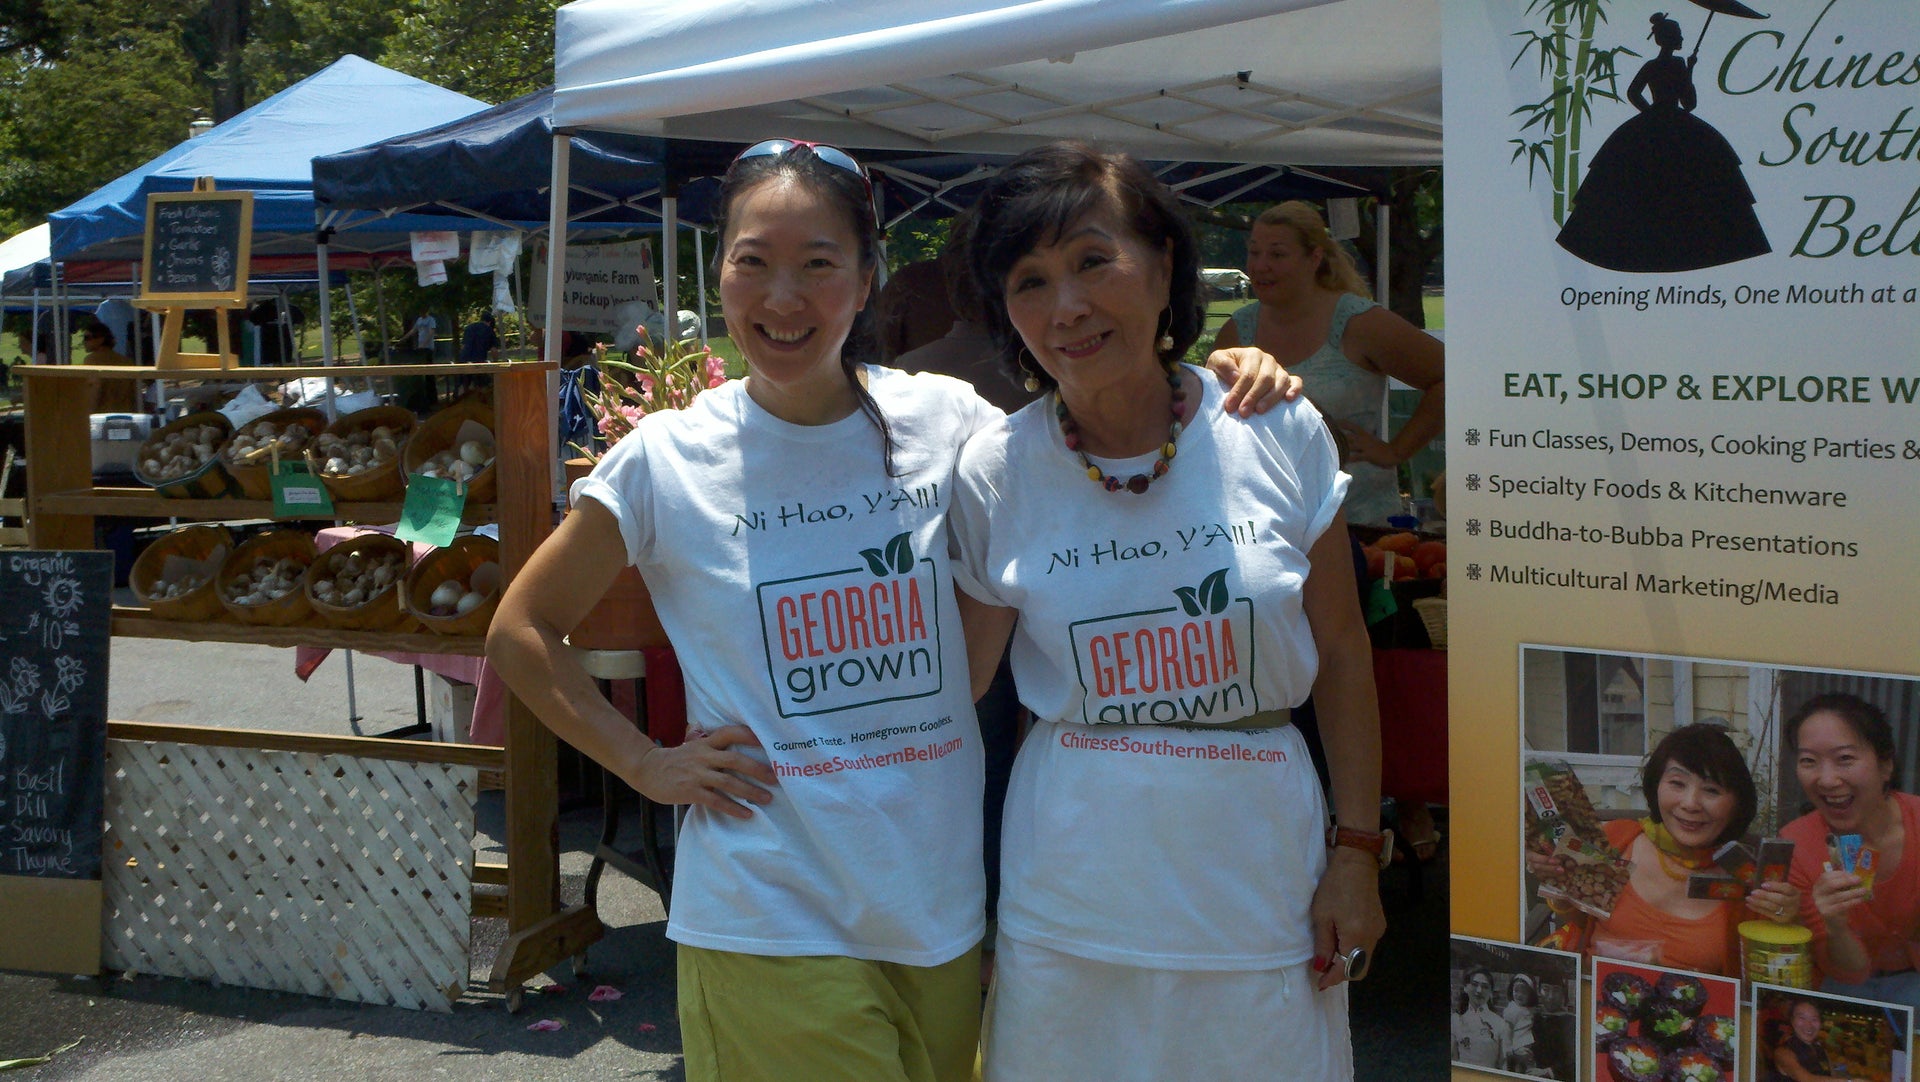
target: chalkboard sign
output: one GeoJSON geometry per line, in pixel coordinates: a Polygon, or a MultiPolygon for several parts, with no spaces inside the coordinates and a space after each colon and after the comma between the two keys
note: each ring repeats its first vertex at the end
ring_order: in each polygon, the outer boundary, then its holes
{"type": "Polygon", "coordinates": [[[141,301],[148,304],[197,304],[244,305],[247,296],[252,220],[252,191],[211,192],[150,194],[148,198],[141,301]]]}
{"type": "Polygon", "coordinates": [[[0,687],[0,876],[99,880],[100,874],[108,677],[108,651],[112,555],[107,552],[10,550],[0,553],[0,687]]]}

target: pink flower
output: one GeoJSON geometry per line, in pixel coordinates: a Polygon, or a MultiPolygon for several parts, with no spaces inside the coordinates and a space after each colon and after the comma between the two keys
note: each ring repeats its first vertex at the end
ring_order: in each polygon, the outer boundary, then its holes
{"type": "Polygon", "coordinates": [[[526,1027],[530,1032],[553,1032],[563,1029],[565,1025],[564,1021],[550,1018],[537,1020],[526,1027]]]}
{"type": "Polygon", "coordinates": [[[617,1001],[623,998],[622,990],[609,985],[599,985],[592,990],[588,997],[590,1002],[606,1002],[617,1001]]]}
{"type": "Polygon", "coordinates": [[[710,389],[723,385],[727,380],[726,371],[724,361],[709,350],[705,358],[705,372],[707,380],[706,387],[710,389]]]}
{"type": "Polygon", "coordinates": [[[656,1024],[648,1022],[642,1022],[637,1027],[640,1032],[645,1033],[654,1033],[658,1028],[656,1024]]]}

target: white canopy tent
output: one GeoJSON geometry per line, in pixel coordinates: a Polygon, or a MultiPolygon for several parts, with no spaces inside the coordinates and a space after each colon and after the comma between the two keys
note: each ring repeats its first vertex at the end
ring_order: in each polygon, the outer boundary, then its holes
{"type": "MultiPolygon", "coordinates": [[[[605,130],[742,143],[778,135],[864,149],[1012,153],[1061,138],[1087,139],[1147,158],[1274,164],[1359,165],[1431,164],[1440,161],[1439,0],[920,0],[698,0],[669,6],[647,0],[575,0],[556,14],[556,130],[605,130]]],[[[548,298],[559,297],[563,259],[550,261],[548,298]]],[[[556,153],[552,191],[566,191],[565,153],[556,153]]],[[[675,269],[670,249],[662,265],[670,312],[675,269]]]]}

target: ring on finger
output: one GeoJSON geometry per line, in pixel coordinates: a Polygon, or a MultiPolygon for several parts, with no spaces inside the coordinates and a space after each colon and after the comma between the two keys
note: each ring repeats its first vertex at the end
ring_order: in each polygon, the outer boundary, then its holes
{"type": "Polygon", "coordinates": [[[1356,947],[1337,955],[1343,969],[1344,979],[1349,982],[1356,982],[1364,979],[1370,969],[1371,955],[1365,947],[1356,947]]]}

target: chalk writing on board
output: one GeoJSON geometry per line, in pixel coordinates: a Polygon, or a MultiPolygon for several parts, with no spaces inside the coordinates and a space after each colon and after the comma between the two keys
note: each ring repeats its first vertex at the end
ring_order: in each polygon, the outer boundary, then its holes
{"type": "Polygon", "coordinates": [[[107,655],[112,555],[103,552],[20,552],[0,556],[0,683],[0,874],[68,878],[98,878],[104,779],[107,655]]]}
{"type": "Polygon", "coordinates": [[[239,249],[246,206],[242,201],[230,199],[157,201],[152,204],[149,226],[151,233],[149,288],[152,292],[186,294],[227,293],[235,289],[239,249]]]}

